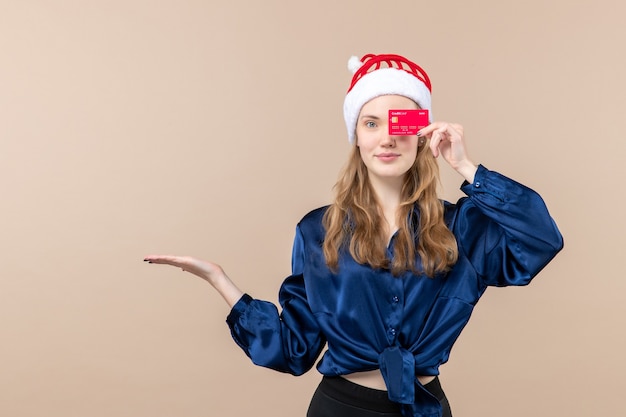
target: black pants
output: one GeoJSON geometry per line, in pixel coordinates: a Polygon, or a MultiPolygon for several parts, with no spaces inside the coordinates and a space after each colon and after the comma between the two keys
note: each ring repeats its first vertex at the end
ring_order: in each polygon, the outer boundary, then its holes
{"type": "MultiPolygon", "coordinates": [[[[366,387],[353,383],[341,377],[332,377],[324,376],[313,396],[306,417],[402,417],[400,411],[400,405],[389,400],[387,392],[366,387]]],[[[438,378],[423,386],[440,401],[443,409],[443,417],[452,417],[449,404],[438,378]]]]}

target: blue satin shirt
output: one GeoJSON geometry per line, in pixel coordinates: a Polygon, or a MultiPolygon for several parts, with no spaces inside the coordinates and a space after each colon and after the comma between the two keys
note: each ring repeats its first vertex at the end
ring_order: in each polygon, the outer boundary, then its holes
{"type": "MultiPolygon", "coordinates": [[[[473,184],[464,183],[461,188],[466,195],[455,204],[444,202],[446,223],[457,239],[460,259],[449,272],[432,278],[408,272],[394,277],[390,271],[359,264],[347,253],[341,255],[337,273],[333,273],[326,265],[322,249],[325,234],[322,219],[326,206],[308,213],[297,225],[292,262],[292,274],[283,282],[279,294],[282,314],[273,303],[255,299],[246,294],[234,305],[227,319],[233,338],[255,364],[296,375],[304,373],[312,367],[327,343],[327,349],[316,368],[324,375],[340,375],[380,368],[386,384],[390,400],[401,404],[403,415],[409,417],[441,416],[440,403],[417,380],[416,375],[439,375],[438,367],[447,361],[451,349],[470,317],[475,305],[488,286],[526,285],[563,247],[562,237],[540,196],[530,189],[480,165],[473,184]]],[[[393,258],[393,237],[388,248],[388,257],[393,258]]]]}

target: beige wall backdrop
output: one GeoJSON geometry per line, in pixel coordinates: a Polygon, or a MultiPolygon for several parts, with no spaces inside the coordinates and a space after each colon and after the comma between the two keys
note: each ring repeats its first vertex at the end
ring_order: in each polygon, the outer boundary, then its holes
{"type": "MultiPolygon", "coordinates": [[[[303,416],[320,375],[314,370],[298,378],[255,367],[231,340],[225,321],[229,308],[206,283],[181,271],[142,263],[143,256],[152,253],[188,254],[214,260],[244,289],[256,297],[276,301],[278,287],[290,269],[290,254],[295,224],[308,210],[329,203],[334,182],[349,150],[340,107],[351,76],[346,66],[350,54],[401,53],[417,61],[432,75],[435,118],[464,124],[472,159],[535,188],[543,195],[566,239],[565,249],[527,288],[489,289],[442,369],[441,378],[456,416],[571,416],[626,415],[623,398],[626,306],[623,260],[624,101],[626,67],[623,47],[626,31],[617,1],[545,1],[513,2],[321,1],[80,0],[70,1],[0,0],[0,416],[22,417],[303,416]]],[[[453,200],[459,197],[460,177],[443,166],[442,196],[453,200]]]]}

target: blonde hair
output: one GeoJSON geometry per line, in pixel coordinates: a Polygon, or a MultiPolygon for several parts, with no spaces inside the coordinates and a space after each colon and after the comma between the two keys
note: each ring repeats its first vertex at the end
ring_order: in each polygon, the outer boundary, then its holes
{"type": "Polygon", "coordinates": [[[394,243],[394,254],[393,261],[388,260],[386,252],[387,240],[385,222],[381,207],[369,182],[367,169],[361,158],[358,147],[354,145],[348,161],[341,173],[335,187],[335,201],[324,214],[323,222],[326,232],[323,249],[327,265],[336,273],[339,265],[339,252],[348,249],[351,256],[360,264],[367,264],[374,268],[390,269],[395,276],[407,271],[422,273],[432,278],[436,273],[448,271],[458,258],[458,250],[455,237],[447,227],[444,220],[443,204],[437,197],[437,185],[439,178],[439,167],[428,146],[419,146],[414,164],[405,175],[401,193],[401,202],[397,212],[398,231],[394,243]],[[421,266],[415,265],[416,252],[421,257],[421,266]],[[416,213],[414,209],[416,203],[419,209],[416,213]]]}

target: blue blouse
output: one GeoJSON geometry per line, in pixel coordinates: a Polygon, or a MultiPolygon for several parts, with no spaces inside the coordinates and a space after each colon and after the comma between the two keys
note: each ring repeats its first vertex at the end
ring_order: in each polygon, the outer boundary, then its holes
{"type": "MultiPolygon", "coordinates": [[[[401,404],[403,415],[409,417],[441,416],[440,403],[419,382],[415,375],[439,375],[438,367],[447,361],[452,347],[469,319],[475,305],[488,286],[526,285],[563,247],[562,237],[540,196],[530,189],[480,165],[473,184],[464,183],[461,188],[466,195],[455,204],[444,202],[446,223],[456,237],[459,251],[458,261],[448,273],[431,278],[409,272],[394,277],[390,271],[359,264],[347,253],[341,254],[337,273],[333,273],[326,265],[322,249],[325,233],[322,221],[326,206],[308,213],[297,225],[292,261],[292,274],[283,282],[279,294],[282,314],[273,303],[254,299],[246,294],[234,305],[227,319],[233,338],[255,364],[296,375],[302,374],[311,368],[327,343],[327,349],[316,368],[324,375],[341,375],[380,368],[387,387],[390,400],[401,404]]],[[[388,257],[393,258],[393,237],[388,248],[388,257]]]]}

